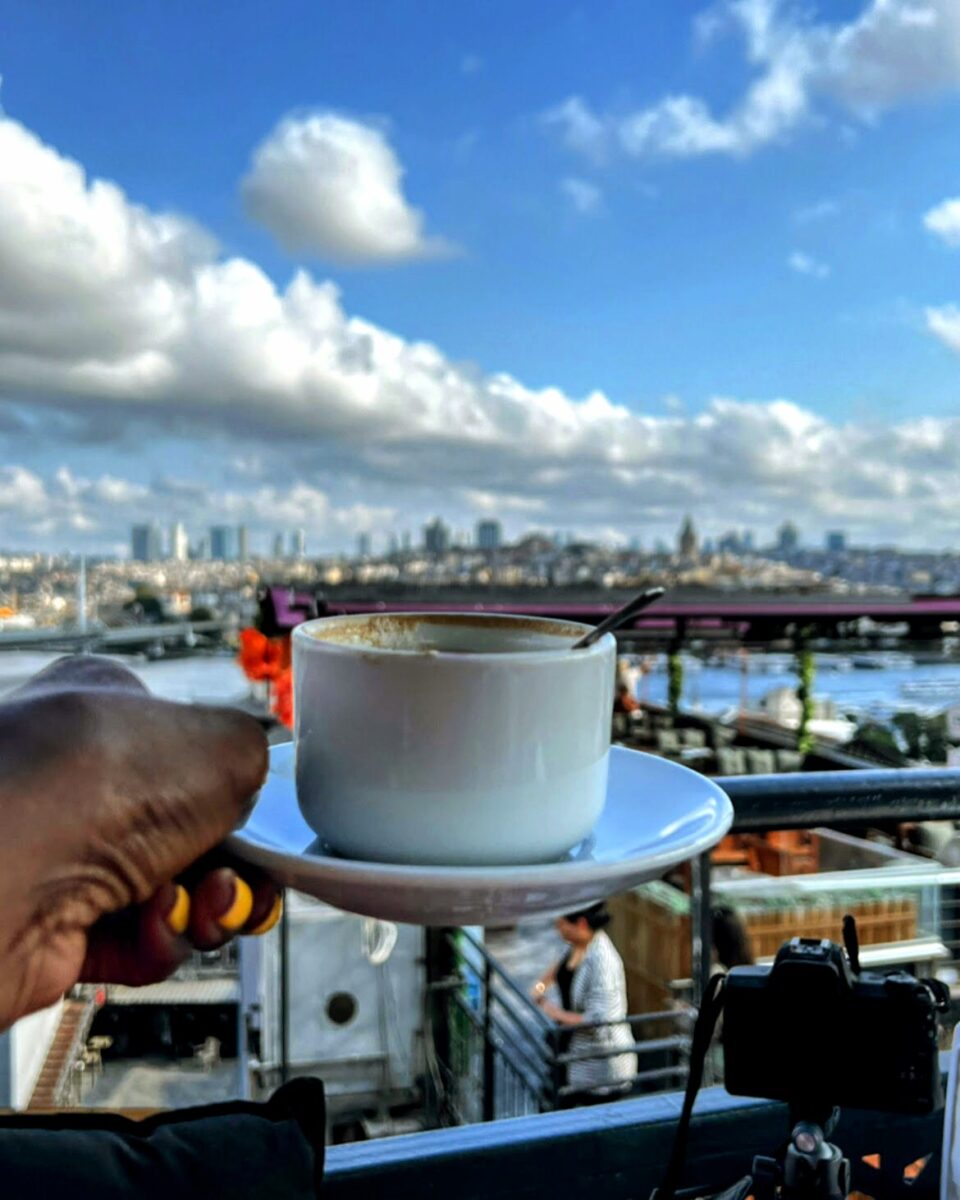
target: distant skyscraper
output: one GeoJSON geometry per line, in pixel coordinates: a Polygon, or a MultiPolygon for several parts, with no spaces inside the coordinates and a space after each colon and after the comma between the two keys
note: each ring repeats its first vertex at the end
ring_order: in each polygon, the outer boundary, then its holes
{"type": "Polygon", "coordinates": [[[791,554],[797,550],[799,543],[799,532],[797,528],[791,521],[787,520],[780,527],[777,534],[777,540],[776,547],[779,552],[783,554],[791,554]]]}
{"type": "Polygon", "coordinates": [[[394,556],[398,554],[399,550],[399,541],[396,533],[392,533],[389,535],[388,546],[388,552],[390,556],[394,556]]]}
{"type": "Polygon", "coordinates": [[[189,539],[183,523],[178,521],[173,523],[170,528],[170,536],[169,557],[175,562],[186,562],[189,556],[189,539]]]}
{"type": "Polygon", "coordinates": [[[846,533],[843,531],[830,531],[826,533],[825,543],[825,547],[828,552],[833,553],[843,553],[846,549],[846,533]]]}
{"type": "Polygon", "coordinates": [[[401,541],[401,546],[402,552],[407,553],[411,550],[411,540],[412,542],[410,531],[407,530],[402,532],[401,541]]]}
{"type": "Polygon", "coordinates": [[[284,536],[281,532],[274,535],[273,546],[273,557],[276,559],[281,559],[285,557],[284,540],[284,536]]]}
{"type": "Polygon", "coordinates": [[[427,553],[436,556],[441,556],[447,552],[450,542],[450,531],[441,518],[437,517],[424,528],[424,547],[427,553]]]}
{"type": "Polygon", "coordinates": [[[294,558],[299,559],[303,559],[306,555],[306,543],[305,532],[302,528],[293,532],[291,536],[291,553],[294,558]]]}
{"type": "Polygon", "coordinates": [[[358,535],[357,542],[357,556],[361,559],[366,559],[371,557],[371,536],[369,532],[363,532],[358,535]]]}
{"type": "Polygon", "coordinates": [[[237,555],[240,561],[245,562],[249,560],[249,536],[247,527],[242,524],[237,527],[237,555]]]}
{"type": "Polygon", "coordinates": [[[237,545],[236,530],[231,526],[218,525],[210,527],[210,557],[216,561],[227,561],[237,559],[237,545]]]}
{"type": "Polygon", "coordinates": [[[698,544],[697,534],[691,517],[687,515],[684,520],[678,538],[678,549],[681,557],[688,559],[696,557],[698,544]]]}
{"type": "Polygon", "coordinates": [[[143,562],[153,562],[162,559],[162,541],[160,527],[154,522],[150,524],[133,526],[131,532],[131,556],[133,560],[143,562]]]}
{"type": "Polygon", "coordinates": [[[476,545],[482,551],[494,551],[500,548],[502,540],[502,530],[501,523],[493,518],[478,521],[476,529],[476,545]]]}

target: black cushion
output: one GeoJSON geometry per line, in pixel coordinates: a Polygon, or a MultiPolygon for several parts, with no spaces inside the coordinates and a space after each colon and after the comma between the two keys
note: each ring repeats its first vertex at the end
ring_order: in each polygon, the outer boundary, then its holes
{"type": "Polygon", "coordinates": [[[105,1114],[87,1113],[12,1116],[0,1120],[0,1195],[100,1200],[136,1196],[140,1200],[207,1200],[222,1195],[233,1200],[310,1200],[318,1194],[324,1159],[325,1114],[323,1084],[317,1079],[297,1079],[279,1089],[266,1103],[231,1102],[164,1113],[139,1121],[105,1114]]]}

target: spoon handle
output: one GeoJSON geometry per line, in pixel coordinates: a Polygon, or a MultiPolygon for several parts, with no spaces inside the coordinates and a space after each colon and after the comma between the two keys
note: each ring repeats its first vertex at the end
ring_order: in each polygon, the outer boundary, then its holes
{"type": "Polygon", "coordinates": [[[593,644],[605,634],[623,625],[639,612],[661,597],[666,590],[662,587],[656,587],[642,592],[621,608],[609,615],[592,630],[585,635],[573,645],[572,649],[580,649],[585,648],[593,644]]]}

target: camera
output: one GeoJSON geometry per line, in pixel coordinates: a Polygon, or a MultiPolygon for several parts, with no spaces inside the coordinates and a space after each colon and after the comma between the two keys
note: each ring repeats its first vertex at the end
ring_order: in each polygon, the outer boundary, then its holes
{"type": "Polygon", "coordinates": [[[937,1012],[946,1006],[946,988],[937,980],[920,980],[902,970],[887,974],[856,970],[841,947],[827,940],[795,938],[781,948],[772,966],[733,967],[726,978],[722,1035],[725,1086],[731,1094],[788,1101],[796,1112],[822,1112],[836,1106],[917,1114],[930,1113],[942,1103],[937,1012]]]}

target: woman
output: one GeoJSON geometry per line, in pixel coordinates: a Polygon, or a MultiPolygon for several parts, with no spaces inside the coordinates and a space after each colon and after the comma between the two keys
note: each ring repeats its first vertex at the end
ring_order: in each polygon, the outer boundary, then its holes
{"type": "Polygon", "coordinates": [[[557,919],[556,929],[570,947],[565,956],[547,970],[533,988],[533,997],[547,1017],[562,1027],[558,1052],[578,1056],[567,1064],[566,1085],[574,1090],[564,1096],[563,1107],[607,1101],[627,1092],[638,1068],[633,1036],[624,1020],[627,1010],[624,969],[620,957],[603,928],[611,919],[603,902],[557,919]],[[553,985],[559,991],[561,1003],[557,1005],[547,999],[547,989],[553,985]],[[609,1051],[622,1048],[624,1053],[609,1055],[609,1051]],[[588,1057],[591,1050],[599,1057],[588,1057]]]}

